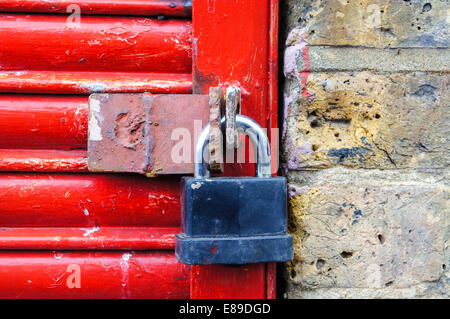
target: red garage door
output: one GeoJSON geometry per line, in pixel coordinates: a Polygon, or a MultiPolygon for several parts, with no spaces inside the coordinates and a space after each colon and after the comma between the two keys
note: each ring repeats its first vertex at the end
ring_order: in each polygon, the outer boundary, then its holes
{"type": "MultiPolygon", "coordinates": [[[[133,174],[92,174],[87,171],[87,139],[88,97],[90,93],[131,92],[172,93],[206,93],[210,86],[239,85],[242,90],[242,113],[254,118],[264,127],[277,127],[276,85],[277,1],[261,0],[201,0],[195,1],[175,0],[110,0],[54,1],[32,0],[0,0],[0,176],[0,298],[177,298],[230,297],[274,298],[274,264],[256,264],[244,267],[202,266],[188,267],[177,262],[173,252],[174,240],[180,221],[179,176],[150,178],[133,174]]],[[[226,172],[233,175],[251,174],[251,165],[231,165],[226,172]]]]}

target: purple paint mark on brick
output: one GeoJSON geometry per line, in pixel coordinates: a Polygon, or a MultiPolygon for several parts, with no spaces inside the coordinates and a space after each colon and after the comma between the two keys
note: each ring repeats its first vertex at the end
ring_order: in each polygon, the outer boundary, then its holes
{"type": "MultiPolygon", "coordinates": [[[[305,64],[301,69],[309,68],[309,58],[305,60],[305,55],[309,56],[308,51],[307,43],[304,39],[307,33],[305,29],[300,29],[296,28],[291,31],[288,36],[286,42],[286,47],[284,55],[284,73],[285,77],[293,76],[303,87],[306,82],[306,78],[301,74],[305,72],[299,72],[297,64],[301,55],[305,64]]],[[[287,121],[289,105],[298,99],[300,92],[305,88],[301,87],[298,93],[289,94],[286,88],[284,95],[283,124],[282,138],[285,138],[287,130],[287,121]]]]}
{"type": "Polygon", "coordinates": [[[288,192],[289,198],[292,198],[300,194],[305,194],[308,192],[308,188],[306,187],[300,187],[293,184],[289,184],[288,187],[288,192]]]}
{"type": "Polygon", "coordinates": [[[308,155],[314,153],[311,142],[307,140],[307,142],[301,145],[296,147],[289,158],[287,165],[288,169],[296,169],[303,168],[307,166],[304,162],[304,158],[303,157],[304,155],[308,155]]]}

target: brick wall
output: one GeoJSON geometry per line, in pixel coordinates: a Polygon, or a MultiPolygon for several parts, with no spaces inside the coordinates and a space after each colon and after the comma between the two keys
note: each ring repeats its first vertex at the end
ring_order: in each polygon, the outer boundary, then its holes
{"type": "Polygon", "coordinates": [[[290,231],[295,237],[295,260],[286,265],[287,298],[450,298],[448,249],[449,231],[449,137],[450,4],[448,0],[332,0],[282,0],[281,25],[284,44],[284,65],[283,168],[289,182],[290,204],[290,231]]]}

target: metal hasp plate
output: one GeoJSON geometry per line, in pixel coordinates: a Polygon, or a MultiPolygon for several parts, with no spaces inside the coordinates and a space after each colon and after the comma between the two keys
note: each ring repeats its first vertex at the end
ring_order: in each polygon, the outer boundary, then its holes
{"type": "Polygon", "coordinates": [[[208,179],[192,177],[183,177],[181,188],[182,217],[181,234],[177,234],[175,240],[176,256],[179,261],[185,264],[242,264],[262,262],[281,262],[293,259],[293,237],[286,232],[287,227],[286,222],[286,179],[282,177],[265,178],[243,177],[225,177],[208,179]]]}
{"type": "Polygon", "coordinates": [[[91,172],[128,172],[145,174],[149,176],[168,174],[192,174],[194,165],[193,154],[181,155],[186,157],[180,159],[174,152],[178,152],[176,147],[184,138],[190,139],[188,147],[183,148],[183,153],[194,149],[195,130],[194,126],[198,126],[199,132],[209,120],[209,114],[208,95],[154,95],[147,93],[140,94],[91,94],[89,101],[89,129],[88,152],[88,167],[91,172]]]}

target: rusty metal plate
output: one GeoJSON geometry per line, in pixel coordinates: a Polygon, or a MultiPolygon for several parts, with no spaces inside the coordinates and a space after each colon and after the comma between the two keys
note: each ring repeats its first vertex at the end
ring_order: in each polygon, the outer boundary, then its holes
{"type": "Polygon", "coordinates": [[[236,87],[228,87],[226,93],[226,108],[225,112],[226,120],[226,134],[225,139],[227,148],[231,149],[235,148],[239,148],[240,144],[240,136],[236,124],[236,114],[240,114],[241,110],[241,92],[240,88],[236,87]]]}
{"type": "Polygon", "coordinates": [[[223,149],[223,136],[220,123],[223,115],[224,115],[225,103],[224,96],[221,87],[210,87],[209,94],[209,119],[210,129],[209,150],[210,154],[209,163],[211,172],[220,173],[224,172],[223,149]]]}
{"type": "Polygon", "coordinates": [[[145,174],[151,176],[169,174],[192,174],[194,165],[193,157],[194,143],[201,130],[209,122],[209,114],[208,95],[153,95],[149,93],[139,94],[91,94],[89,102],[88,169],[94,172],[129,172],[145,174]]]}

